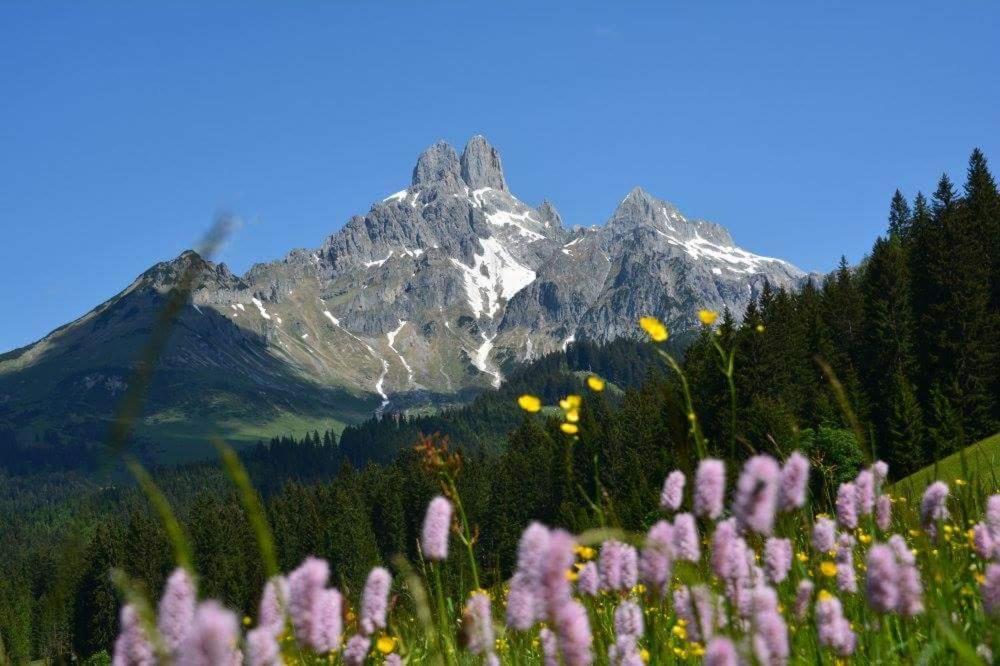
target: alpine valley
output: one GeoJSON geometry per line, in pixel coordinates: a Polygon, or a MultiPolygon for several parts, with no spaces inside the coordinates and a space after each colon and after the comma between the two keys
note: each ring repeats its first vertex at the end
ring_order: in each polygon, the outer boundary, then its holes
{"type": "Polygon", "coordinates": [[[314,250],[294,250],[281,260],[255,265],[241,276],[190,251],[151,267],[120,293],[33,344],[0,356],[0,418],[25,442],[53,432],[100,442],[170,294],[187,270],[197,275],[191,296],[177,316],[166,347],[155,368],[137,432],[181,460],[203,449],[205,432],[215,432],[238,442],[301,429],[337,427],[383,413],[465,402],[481,390],[498,385],[513,367],[584,339],[601,342],[638,334],[636,319],[649,313],[662,319],[680,340],[697,327],[697,308],[728,309],[738,318],[766,284],[793,290],[809,277],[788,262],[747,252],[718,224],[685,216],[675,206],[638,188],[628,192],[604,226],[567,228],[553,204],[527,205],[510,192],[498,151],[479,135],[459,154],[441,141],[419,156],[408,187],[375,203],[365,215],[355,216],[314,250]]]}

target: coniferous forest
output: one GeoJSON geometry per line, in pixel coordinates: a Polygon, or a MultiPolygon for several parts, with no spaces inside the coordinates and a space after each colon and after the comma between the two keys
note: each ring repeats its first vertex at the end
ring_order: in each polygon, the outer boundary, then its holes
{"type": "MultiPolygon", "coordinates": [[[[685,349],[667,346],[681,361],[697,423],[693,426],[683,384],[636,327],[636,338],[601,346],[583,340],[512,373],[501,389],[483,394],[466,406],[424,416],[388,415],[346,429],[339,437],[331,432],[273,439],[240,452],[273,532],[278,567],[290,572],[309,554],[329,560],[332,581],[348,597],[356,599],[372,566],[391,563],[396,555],[419,562],[418,544],[428,502],[438,493],[438,481],[428,467],[428,451],[445,452],[469,524],[475,525],[477,565],[485,580],[507,580],[515,567],[522,530],[533,520],[579,533],[595,526],[595,511],[607,526],[644,532],[657,518],[656,508],[665,476],[674,468],[690,473],[702,456],[692,431],[703,432],[709,454],[735,467],[757,453],[783,458],[800,449],[812,462],[811,495],[832,506],[839,487],[876,459],[887,462],[894,481],[998,431],[1000,418],[1000,195],[983,154],[976,150],[961,186],[943,175],[931,194],[892,195],[885,230],[859,265],[841,264],[833,273],[794,292],[766,289],[745,313],[724,313],[685,349]],[[574,393],[583,397],[574,434],[568,437],[558,409],[526,414],[517,403],[527,393],[550,405],[574,393]],[[589,390],[586,379],[595,375],[607,382],[603,390],[589,390]]],[[[120,595],[108,572],[118,567],[154,599],[175,564],[171,543],[145,493],[121,475],[100,476],[58,447],[14,450],[0,429],[0,651],[15,664],[37,658],[106,660],[119,629],[120,595]]],[[[253,617],[267,577],[247,513],[225,471],[214,461],[151,470],[189,536],[201,593],[253,617]]],[[[458,563],[445,569],[445,587],[468,589],[467,571],[458,563]]]]}

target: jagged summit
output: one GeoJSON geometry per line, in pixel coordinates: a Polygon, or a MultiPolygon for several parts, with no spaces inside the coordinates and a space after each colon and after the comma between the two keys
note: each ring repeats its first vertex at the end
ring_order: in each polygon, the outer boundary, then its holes
{"type": "Polygon", "coordinates": [[[463,183],[460,171],[459,157],[452,146],[445,141],[441,140],[429,147],[419,156],[413,171],[412,180],[412,186],[429,185],[443,185],[458,188],[463,183]]]}
{"type": "Polygon", "coordinates": [[[491,188],[502,191],[508,191],[499,152],[481,135],[475,135],[467,144],[461,157],[461,176],[471,189],[491,188]]]}

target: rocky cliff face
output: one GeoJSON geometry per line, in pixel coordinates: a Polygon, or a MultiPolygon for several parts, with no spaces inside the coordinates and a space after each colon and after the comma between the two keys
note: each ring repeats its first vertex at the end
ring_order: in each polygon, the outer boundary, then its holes
{"type": "MultiPolygon", "coordinates": [[[[767,281],[774,287],[795,288],[806,275],[785,261],[753,254],[736,246],[728,231],[715,223],[687,218],[671,204],[636,188],[626,195],[605,226],[569,230],[550,201],[533,208],[510,193],[498,151],[479,135],[470,140],[460,157],[446,142],[433,145],[418,158],[409,187],[379,201],[364,215],[355,216],[314,250],[295,250],[279,261],[254,266],[241,277],[190,252],[152,268],[118,296],[28,348],[0,357],[0,400],[22,386],[39,386],[39,366],[53,386],[69,381],[52,361],[64,357],[77,375],[104,374],[112,358],[116,376],[125,376],[131,360],[113,348],[122,331],[148,330],[160,301],[190,262],[199,262],[199,277],[165,363],[211,385],[213,372],[243,377],[246,390],[257,395],[289,394],[315,387],[317,394],[353,397],[363,412],[460,398],[469,391],[498,385],[512,366],[583,339],[602,341],[636,334],[636,319],[647,314],[659,316],[675,331],[694,330],[697,308],[729,309],[738,316],[767,281]]],[[[153,411],[172,409],[166,404],[150,406],[153,411]]]]}

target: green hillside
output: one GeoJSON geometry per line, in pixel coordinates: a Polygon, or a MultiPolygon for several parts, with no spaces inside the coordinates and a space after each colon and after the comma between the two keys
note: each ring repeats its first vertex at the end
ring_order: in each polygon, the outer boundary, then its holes
{"type": "Polygon", "coordinates": [[[918,471],[896,483],[896,488],[905,492],[911,496],[918,496],[931,481],[941,480],[953,485],[957,479],[967,482],[979,482],[990,492],[1000,489],[1000,433],[997,433],[918,471]]]}

